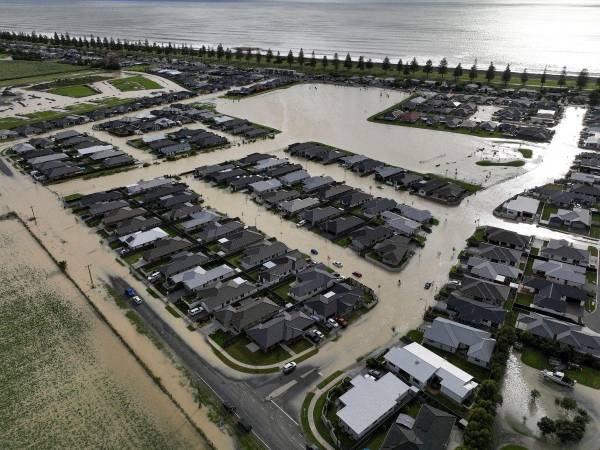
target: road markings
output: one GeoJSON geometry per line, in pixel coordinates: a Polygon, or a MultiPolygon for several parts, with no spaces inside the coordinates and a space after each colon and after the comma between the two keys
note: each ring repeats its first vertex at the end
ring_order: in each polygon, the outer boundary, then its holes
{"type": "Polygon", "coordinates": [[[274,405],[289,418],[292,422],[298,426],[300,426],[300,424],[294,419],[273,400],[270,400],[273,405],[274,405]]]}

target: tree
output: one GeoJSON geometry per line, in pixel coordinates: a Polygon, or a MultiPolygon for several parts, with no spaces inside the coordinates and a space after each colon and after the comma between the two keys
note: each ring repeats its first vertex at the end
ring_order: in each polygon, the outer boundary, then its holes
{"type": "Polygon", "coordinates": [[[478,399],[487,400],[491,401],[494,405],[502,404],[503,400],[497,384],[494,380],[488,379],[482,382],[480,386],[477,397],[478,399]]]}
{"type": "Polygon", "coordinates": [[[366,65],[365,63],[367,69],[372,69],[373,67],[373,62],[371,58],[370,58],[366,61],[366,65]]]}
{"type": "Polygon", "coordinates": [[[270,63],[273,57],[273,53],[271,49],[270,48],[267,50],[266,57],[266,61],[270,63]]]}
{"type": "MultiPolygon", "coordinates": [[[[402,59],[399,59],[396,66],[396,70],[399,72],[401,72],[403,69],[403,63],[402,59]]],[[[599,81],[600,79],[600,78],[598,79],[599,81]]]]}
{"type": "Polygon", "coordinates": [[[577,87],[580,89],[584,89],[587,85],[589,81],[589,74],[588,70],[584,68],[585,69],[582,69],[578,75],[576,82],[577,87]]]}
{"type": "Polygon", "coordinates": [[[382,69],[385,71],[389,70],[390,66],[390,61],[388,57],[386,56],[383,60],[382,65],[382,69]]]}
{"type": "Polygon", "coordinates": [[[249,48],[247,48],[245,55],[245,59],[248,60],[250,60],[252,57],[252,50],[249,48]]]}
{"type": "Polygon", "coordinates": [[[425,72],[427,80],[429,78],[429,74],[431,73],[433,69],[433,65],[431,59],[428,59],[423,69],[423,72],[425,72]]]}
{"type": "Polygon", "coordinates": [[[334,67],[337,72],[337,70],[338,68],[340,63],[338,53],[336,53],[338,52],[334,53],[333,62],[334,67]]]}
{"type": "Polygon", "coordinates": [[[477,63],[475,62],[471,67],[469,73],[469,78],[472,82],[473,81],[477,78],[477,63]]]}
{"type": "Polygon", "coordinates": [[[444,56],[440,62],[438,68],[438,73],[441,75],[442,79],[443,79],[448,70],[448,63],[446,58],[444,56]]]}
{"type": "Polygon", "coordinates": [[[508,63],[502,75],[502,80],[506,88],[512,77],[512,73],[509,64],[508,63]]]}
{"type": "Polygon", "coordinates": [[[555,422],[553,420],[546,416],[544,416],[538,421],[537,425],[541,432],[543,436],[545,436],[549,434],[553,434],[555,432],[556,428],[555,422]]]}
{"type": "Polygon", "coordinates": [[[539,391],[536,389],[532,389],[530,393],[531,400],[535,402],[540,396],[541,395],[539,391]]]}
{"type": "Polygon", "coordinates": [[[297,59],[300,66],[303,66],[305,61],[303,49],[301,48],[299,52],[298,57],[297,59]]]}
{"type": "Polygon", "coordinates": [[[316,59],[314,49],[311,54],[310,62],[310,66],[314,68],[315,67],[317,62],[316,59]]]}
{"type": "Polygon", "coordinates": [[[527,69],[525,68],[521,74],[520,76],[521,84],[524,86],[527,82],[529,78],[528,75],[527,69]]]}
{"type": "Polygon", "coordinates": [[[487,81],[490,82],[495,78],[495,67],[493,64],[493,62],[491,62],[486,72],[486,74],[485,76],[487,81]]]}
{"type": "Polygon", "coordinates": [[[62,260],[58,262],[58,266],[59,268],[62,272],[66,272],[67,266],[67,262],[64,260],[62,260]]]}
{"type": "Polygon", "coordinates": [[[415,57],[414,56],[410,64],[410,71],[413,73],[417,72],[419,69],[419,65],[415,57]]]}
{"type": "Polygon", "coordinates": [[[276,64],[281,64],[283,62],[283,58],[278,50],[277,53],[275,61],[276,64]]]}
{"type": "Polygon", "coordinates": [[[322,64],[323,68],[326,68],[328,64],[328,60],[326,55],[324,55],[322,59],[322,64]]]}
{"type": "Polygon", "coordinates": [[[408,76],[411,72],[411,67],[409,63],[406,63],[404,66],[403,73],[408,76]]]}
{"type": "Polygon", "coordinates": [[[262,58],[262,54],[260,50],[257,50],[255,54],[256,59],[257,63],[260,63],[262,58]]]}
{"type": "Polygon", "coordinates": [[[567,75],[567,70],[566,66],[563,66],[563,68],[559,76],[557,83],[560,87],[564,87],[566,83],[567,75]]]}
{"type": "Polygon", "coordinates": [[[344,67],[347,69],[351,69],[352,67],[352,61],[351,57],[349,53],[347,53],[344,63],[344,67]]]}
{"type": "Polygon", "coordinates": [[[463,74],[463,69],[460,63],[454,68],[453,75],[456,82],[463,74]]]}
{"type": "Polygon", "coordinates": [[[290,49],[289,51],[286,59],[288,64],[291,66],[293,65],[294,61],[294,56],[292,50],[290,49]]]}
{"type": "Polygon", "coordinates": [[[547,80],[547,68],[545,67],[542,74],[540,78],[540,85],[543,87],[545,84],[547,80]]]}
{"type": "Polygon", "coordinates": [[[565,396],[561,399],[560,403],[560,407],[568,411],[576,410],[578,406],[576,400],[570,397],[565,396]]]}
{"type": "Polygon", "coordinates": [[[117,56],[114,52],[108,52],[105,56],[102,65],[104,69],[111,70],[119,70],[120,68],[119,58],[117,56]]]}
{"type": "Polygon", "coordinates": [[[224,54],[224,50],[222,44],[219,43],[217,47],[217,59],[220,60],[223,58],[224,54]]]}
{"type": "Polygon", "coordinates": [[[359,56],[359,57],[358,61],[357,66],[360,70],[364,70],[365,66],[364,60],[363,56],[359,56]]]}

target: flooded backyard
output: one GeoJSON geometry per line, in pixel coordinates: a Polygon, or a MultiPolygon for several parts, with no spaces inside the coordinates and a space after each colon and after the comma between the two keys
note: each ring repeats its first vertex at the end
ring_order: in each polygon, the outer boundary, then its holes
{"type": "MultiPolygon", "coordinates": [[[[477,159],[516,157],[519,144],[449,133],[370,123],[368,117],[405,98],[401,92],[320,85],[301,85],[238,101],[218,99],[218,110],[282,130],[274,139],[249,143],[236,143],[231,148],[88,180],[74,180],[46,187],[34,183],[25,175],[16,172],[12,178],[4,177],[0,187],[0,204],[7,210],[15,210],[23,217],[30,217],[32,204],[38,220],[35,231],[58,259],[67,259],[72,276],[83,286],[88,280],[87,264],[92,261],[94,278],[103,279],[120,275],[142,291],[144,286],[130,277],[127,269],[117,264],[112,251],[99,242],[99,237],[62,208],[58,197],[76,193],[85,194],[113,188],[162,175],[188,172],[199,166],[240,158],[253,152],[272,153],[302,164],[314,175],[326,174],[366,191],[431,211],[440,222],[401,273],[395,274],[375,266],[353,252],[279,217],[253,202],[244,194],[232,193],[186,176],[182,179],[204,197],[208,205],[257,227],[291,247],[307,253],[314,247],[320,252],[314,259],[327,263],[336,260],[344,262],[343,276],[357,270],[363,274],[361,281],[375,290],[381,300],[377,306],[346,330],[336,342],[324,346],[306,363],[316,366],[324,373],[343,369],[377,348],[396,342],[405,332],[421,323],[423,313],[440,287],[444,284],[460,250],[477,225],[494,225],[546,238],[559,237],[586,243],[586,238],[568,236],[545,228],[502,221],[492,215],[492,210],[506,199],[526,189],[549,182],[565,174],[577,152],[577,139],[582,126],[583,108],[568,107],[551,144],[526,145],[533,150],[533,158],[522,168],[491,168],[474,165],[477,159]],[[282,151],[290,143],[314,140],[364,154],[388,163],[423,172],[435,172],[485,184],[488,188],[468,198],[459,207],[448,207],[385,186],[379,190],[371,177],[360,177],[335,165],[325,166],[290,157],[282,151]],[[425,291],[424,282],[433,282],[433,288],[425,291]]],[[[505,442],[521,442],[517,429],[529,434],[535,432],[538,415],[553,411],[553,396],[543,393],[536,410],[526,409],[530,389],[521,379],[505,383],[510,387],[501,414],[505,414],[510,428],[502,431],[505,442]],[[522,424],[524,411],[528,411],[526,423],[522,424]]],[[[134,333],[114,304],[100,299],[97,292],[90,292],[105,313],[148,360],[154,360],[161,378],[190,412],[195,408],[188,391],[181,387],[179,378],[164,355],[134,333]]],[[[243,374],[234,374],[217,359],[199,334],[187,332],[184,322],[168,315],[160,301],[149,299],[148,304],[205,359],[229,375],[244,378],[243,374]]],[[[218,448],[230,448],[231,440],[209,421],[205,413],[194,416],[218,448]]],[[[508,379],[532,371],[511,358],[508,379]]],[[[596,393],[588,394],[578,386],[576,392],[583,392],[580,403],[586,407],[596,393]]]]}
{"type": "Polygon", "coordinates": [[[501,443],[515,443],[526,446],[529,450],[559,449],[564,450],[593,450],[598,449],[600,432],[600,396],[597,390],[579,384],[573,389],[568,389],[552,383],[541,381],[539,377],[539,371],[528,366],[521,362],[519,353],[513,352],[509,358],[505,377],[502,388],[503,404],[498,408],[497,419],[498,438],[501,443]],[[590,419],[584,438],[580,443],[561,446],[551,441],[542,438],[536,423],[543,417],[547,416],[553,419],[564,417],[566,413],[555,404],[555,399],[570,396],[589,413],[590,419]],[[541,395],[534,401],[531,397],[531,392],[535,388],[541,395]]]}

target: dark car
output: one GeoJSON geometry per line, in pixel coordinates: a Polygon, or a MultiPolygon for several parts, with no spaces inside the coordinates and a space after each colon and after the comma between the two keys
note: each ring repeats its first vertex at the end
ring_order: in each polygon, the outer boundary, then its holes
{"type": "Polygon", "coordinates": [[[136,296],[137,294],[135,290],[133,288],[129,287],[125,289],[125,295],[130,298],[132,298],[136,296]]]}
{"type": "Polygon", "coordinates": [[[352,272],[352,275],[357,278],[361,278],[362,277],[362,273],[355,271],[356,272],[352,272]]]}
{"type": "Polygon", "coordinates": [[[318,255],[318,250],[313,248],[313,249],[310,250],[311,254],[316,255],[318,255]]]}
{"type": "Polygon", "coordinates": [[[240,418],[237,423],[238,427],[243,431],[247,433],[249,433],[252,431],[252,427],[248,422],[241,418],[240,418]]]}
{"type": "Polygon", "coordinates": [[[432,283],[430,282],[426,282],[424,286],[424,289],[428,290],[429,289],[432,287],[432,283]]]}

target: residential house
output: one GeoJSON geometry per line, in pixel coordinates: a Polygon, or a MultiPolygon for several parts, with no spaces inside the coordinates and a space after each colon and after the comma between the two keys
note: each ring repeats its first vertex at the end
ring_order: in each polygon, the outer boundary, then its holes
{"type": "Polygon", "coordinates": [[[226,264],[222,264],[207,270],[200,266],[195,266],[189,269],[174,274],[169,276],[167,286],[170,290],[180,285],[182,285],[187,291],[196,292],[218,282],[234,276],[237,272],[231,267],[226,264]]]}
{"type": "Polygon", "coordinates": [[[532,221],[536,215],[540,204],[539,200],[529,197],[520,195],[515,198],[507,201],[502,204],[500,208],[500,214],[504,217],[515,220],[532,221]]]}
{"type": "Polygon", "coordinates": [[[585,286],[586,282],[586,269],[580,266],[573,265],[552,260],[545,261],[537,259],[533,261],[533,273],[544,276],[549,280],[557,283],[581,288],[585,286]]]}
{"type": "Polygon", "coordinates": [[[350,285],[346,283],[337,283],[322,293],[311,298],[305,301],[303,305],[305,311],[314,317],[318,317],[322,320],[332,317],[344,316],[362,305],[364,294],[362,289],[350,285]]]}
{"type": "Polygon", "coordinates": [[[540,256],[553,260],[586,267],[590,265],[590,252],[587,250],[582,250],[571,245],[565,240],[561,240],[551,239],[547,244],[547,246],[541,249],[540,256]]]}
{"type": "Polygon", "coordinates": [[[475,278],[469,276],[465,276],[462,281],[462,284],[459,290],[463,296],[494,305],[502,305],[508,298],[511,288],[505,285],[491,282],[475,278]]]}
{"type": "Polygon", "coordinates": [[[305,210],[300,213],[299,217],[311,226],[315,226],[329,219],[334,218],[343,214],[343,210],[341,210],[332,206],[327,206],[323,207],[318,207],[313,209],[305,210]]]}
{"type": "Polygon", "coordinates": [[[569,323],[542,315],[534,313],[527,315],[522,313],[518,315],[516,328],[528,332],[536,336],[569,348],[578,353],[585,355],[590,355],[596,358],[600,358],[600,334],[586,327],[580,325],[569,323]]]}
{"type": "Polygon", "coordinates": [[[243,256],[240,260],[240,266],[245,270],[249,270],[255,267],[263,264],[273,259],[285,255],[289,250],[287,246],[281,242],[277,241],[270,241],[266,240],[261,244],[249,247],[243,252],[243,256]]]}
{"type": "Polygon", "coordinates": [[[395,235],[373,246],[373,250],[381,262],[390,267],[399,267],[405,262],[410,255],[410,239],[406,237],[398,235],[395,235]]]}
{"type": "Polygon", "coordinates": [[[214,313],[215,319],[226,329],[239,333],[260,323],[270,318],[280,310],[279,306],[269,299],[265,297],[257,298],[252,297],[244,299],[235,305],[230,305],[214,313]]]}
{"type": "Polygon", "coordinates": [[[440,386],[441,393],[459,404],[469,399],[476,389],[478,384],[471,375],[416,342],[402,347],[395,347],[389,350],[384,356],[388,369],[406,379],[412,384],[423,390],[432,383],[440,386]]]}
{"type": "Polygon", "coordinates": [[[300,311],[285,311],[280,314],[266,321],[246,330],[246,334],[264,351],[266,351],[281,343],[288,343],[299,339],[305,335],[305,331],[315,323],[314,319],[300,311]]]}
{"type": "Polygon", "coordinates": [[[176,236],[159,240],[154,243],[152,248],[143,252],[141,257],[148,263],[152,263],[187,249],[188,249],[194,245],[181,237],[176,236]]]}
{"type": "Polygon", "coordinates": [[[212,313],[229,305],[235,303],[256,293],[258,289],[254,284],[240,277],[237,277],[224,282],[219,282],[210,287],[200,289],[195,291],[196,295],[194,302],[190,304],[190,307],[202,306],[207,313],[212,313]]]}
{"type": "Polygon", "coordinates": [[[481,328],[498,329],[504,322],[507,312],[504,308],[477,301],[464,296],[456,292],[451,293],[446,302],[447,310],[451,313],[451,317],[457,321],[473,326],[481,328]]]}
{"type": "Polygon", "coordinates": [[[531,238],[530,236],[526,236],[504,229],[493,227],[486,227],[486,237],[487,241],[493,244],[513,249],[522,250],[526,250],[529,246],[531,238]]]}
{"type": "Polygon", "coordinates": [[[394,231],[388,227],[384,226],[372,226],[368,225],[359,229],[351,234],[351,240],[350,247],[359,252],[365,251],[371,248],[376,244],[383,241],[388,238],[392,237],[394,235],[394,231]]]}
{"type": "Polygon", "coordinates": [[[336,280],[335,276],[328,271],[326,266],[322,264],[318,264],[304,271],[297,274],[296,279],[290,286],[289,292],[289,296],[296,301],[302,301],[311,297],[329,288],[334,284],[336,280]]]}
{"type": "Polygon", "coordinates": [[[128,249],[132,250],[136,250],[141,249],[150,245],[157,240],[162,239],[168,236],[168,235],[165,231],[158,227],[145,231],[140,231],[127,235],[120,237],[119,239],[128,249]]]}
{"type": "Polygon", "coordinates": [[[339,425],[355,440],[361,439],[382,423],[411,399],[414,394],[410,387],[392,373],[388,373],[379,379],[360,375],[355,376],[351,381],[352,387],[338,399],[341,408],[335,413],[339,420],[339,425]]]}
{"type": "Polygon", "coordinates": [[[551,214],[548,220],[548,224],[551,226],[560,227],[565,226],[572,229],[582,231],[587,231],[591,228],[592,222],[591,214],[589,210],[581,208],[573,208],[573,210],[560,209],[555,213],[551,214]]]}
{"type": "Polygon", "coordinates": [[[458,354],[463,357],[468,361],[482,367],[489,367],[490,362],[496,342],[491,336],[489,332],[475,328],[441,317],[437,317],[424,333],[423,342],[424,344],[435,347],[450,353],[458,354]]]}
{"type": "Polygon", "coordinates": [[[472,256],[468,260],[466,264],[471,275],[481,278],[505,284],[519,280],[522,275],[522,271],[517,267],[494,262],[476,256],[472,256]]]}
{"type": "Polygon", "coordinates": [[[320,224],[319,228],[326,233],[334,238],[338,238],[354,230],[363,225],[364,225],[365,221],[359,217],[353,216],[343,216],[334,219],[328,220],[320,224]]]}
{"type": "Polygon", "coordinates": [[[288,276],[293,275],[304,270],[308,265],[306,258],[298,250],[294,250],[281,257],[273,259],[262,264],[258,274],[258,279],[261,284],[268,285],[276,284],[288,276]]]}

